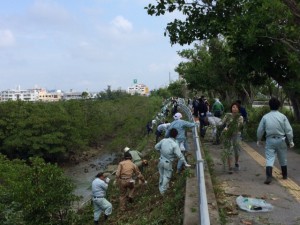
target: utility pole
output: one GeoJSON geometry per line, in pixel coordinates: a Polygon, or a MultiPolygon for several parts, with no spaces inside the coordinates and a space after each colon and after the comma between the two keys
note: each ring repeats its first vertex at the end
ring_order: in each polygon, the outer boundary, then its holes
{"type": "Polygon", "coordinates": [[[171,83],[171,76],[169,71],[169,86],[171,83]]]}

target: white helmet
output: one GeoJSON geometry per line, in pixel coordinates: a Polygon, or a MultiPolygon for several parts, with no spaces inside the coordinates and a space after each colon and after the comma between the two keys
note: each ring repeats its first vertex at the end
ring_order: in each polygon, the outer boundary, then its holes
{"type": "Polygon", "coordinates": [[[130,148],[129,147],[125,147],[124,150],[124,152],[126,152],[130,150],[130,148]]]}

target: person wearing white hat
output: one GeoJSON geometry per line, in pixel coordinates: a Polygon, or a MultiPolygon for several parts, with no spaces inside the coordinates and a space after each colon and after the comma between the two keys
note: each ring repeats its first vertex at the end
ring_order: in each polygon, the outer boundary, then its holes
{"type": "Polygon", "coordinates": [[[131,154],[132,158],[132,162],[136,165],[137,165],[141,172],[143,171],[142,157],[143,157],[142,153],[136,150],[130,149],[129,147],[125,147],[124,149],[124,153],[129,152],[131,154]]]}
{"type": "MultiPolygon", "coordinates": [[[[180,147],[181,152],[182,150],[183,155],[185,155],[187,148],[188,148],[186,139],[185,130],[187,128],[192,128],[198,125],[197,124],[197,123],[185,121],[186,120],[181,120],[182,116],[182,114],[178,112],[173,116],[174,120],[170,125],[167,130],[165,137],[169,137],[170,135],[170,131],[173,127],[174,128],[178,131],[178,136],[177,134],[176,139],[180,147]]],[[[184,162],[183,164],[183,160],[180,159],[178,162],[177,167],[177,173],[180,173],[182,169],[184,162]]]]}

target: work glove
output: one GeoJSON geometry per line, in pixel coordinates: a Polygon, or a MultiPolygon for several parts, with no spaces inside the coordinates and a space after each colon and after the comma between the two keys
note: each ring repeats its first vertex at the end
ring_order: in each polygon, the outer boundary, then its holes
{"type": "Polygon", "coordinates": [[[295,146],[294,143],[295,142],[290,142],[289,145],[290,148],[293,148],[295,146]]]}
{"type": "Polygon", "coordinates": [[[105,180],[106,183],[109,183],[110,182],[110,178],[108,177],[106,177],[105,180]]]}
{"type": "Polygon", "coordinates": [[[187,163],[186,162],[185,167],[191,167],[191,165],[187,163]]]}
{"type": "Polygon", "coordinates": [[[261,141],[257,141],[257,146],[259,147],[263,145],[261,141]]]}

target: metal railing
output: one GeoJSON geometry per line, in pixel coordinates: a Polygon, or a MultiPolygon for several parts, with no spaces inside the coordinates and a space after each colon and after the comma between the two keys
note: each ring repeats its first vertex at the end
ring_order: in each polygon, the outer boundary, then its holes
{"type": "MultiPolygon", "coordinates": [[[[204,161],[202,157],[198,132],[198,128],[197,126],[193,128],[193,137],[195,144],[196,162],[197,160],[196,167],[196,173],[198,181],[198,190],[199,220],[201,225],[210,225],[210,220],[209,216],[207,198],[205,182],[204,165],[204,161]]],[[[188,118],[191,121],[195,122],[194,118],[190,110],[186,105],[184,100],[179,98],[178,103],[179,108],[184,112],[184,113],[188,118]]]]}
{"type": "MultiPolygon", "coordinates": [[[[197,126],[192,129],[193,133],[193,137],[195,146],[196,164],[196,174],[198,182],[198,193],[199,219],[200,225],[210,225],[210,220],[209,216],[207,198],[205,182],[204,165],[204,161],[202,157],[199,138],[198,131],[198,126],[197,126]]],[[[194,118],[191,112],[191,111],[185,103],[184,99],[177,99],[178,106],[181,110],[187,117],[189,121],[195,122],[194,118]]],[[[156,120],[160,120],[161,122],[164,118],[164,114],[163,116],[160,112],[155,118],[156,120]]],[[[171,104],[171,100],[169,100],[164,106],[164,108],[169,107],[171,104]]]]}

